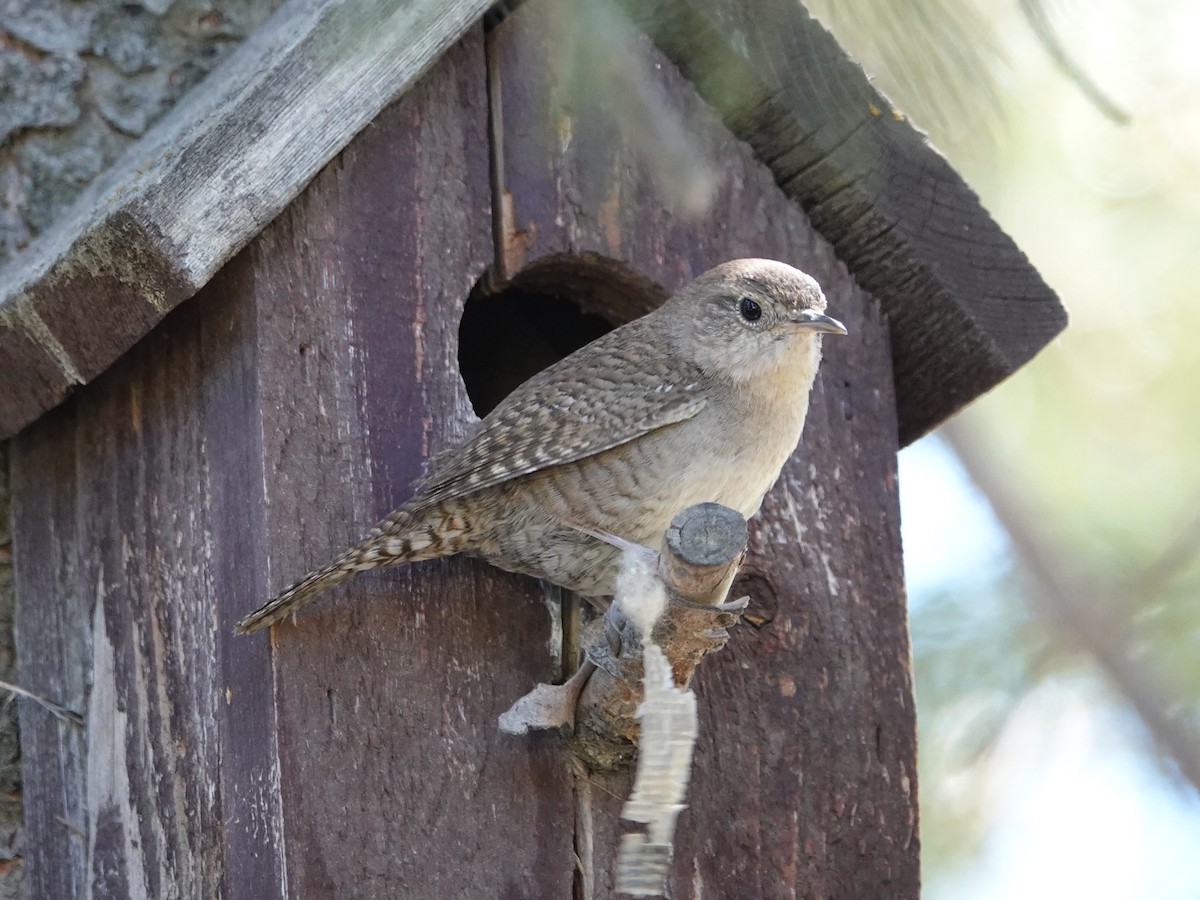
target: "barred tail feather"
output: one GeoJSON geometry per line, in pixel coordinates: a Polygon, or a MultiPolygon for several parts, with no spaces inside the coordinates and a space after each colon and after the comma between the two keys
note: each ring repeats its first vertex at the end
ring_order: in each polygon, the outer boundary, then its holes
{"type": "Polygon", "coordinates": [[[393,531],[404,521],[395,514],[384,523],[385,530],[378,530],[327,565],[305,576],[239,622],[234,629],[236,634],[248,634],[280,622],[330,589],[344,582],[360,572],[381,567],[433,558],[459,552],[459,543],[445,541],[435,526],[427,523],[404,522],[408,527],[398,534],[393,531]]]}

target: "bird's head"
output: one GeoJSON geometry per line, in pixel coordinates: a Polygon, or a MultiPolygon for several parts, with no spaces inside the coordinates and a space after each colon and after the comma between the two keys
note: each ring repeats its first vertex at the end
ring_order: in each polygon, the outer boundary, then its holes
{"type": "Polygon", "coordinates": [[[821,333],[847,334],[843,324],[824,314],[826,300],[816,281],[802,271],[780,262],[762,259],[738,259],[713,268],[677,292],[665,306],[680,350],[705,371],[741,381],[763,376],[784,367],[815,371],[819,360],[821,333]]]}

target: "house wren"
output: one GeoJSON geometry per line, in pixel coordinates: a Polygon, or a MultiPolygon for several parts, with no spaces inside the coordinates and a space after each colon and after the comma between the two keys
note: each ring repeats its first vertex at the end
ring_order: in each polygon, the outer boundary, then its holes
{"type": "Polygon", "coordinates": [[[281,620],[324,591],[367,569],[462,553],[479,556],[501,568],[542,578],[591,597],[612,594],[623,541],[657,546],[675,514],[693,503],[715,501],[752,516],[798,442],[820,358],[820,333],[847,333],[839,322],[823,314],[825,298],[813,278],[781,262],[745,258],[717,266],[680,290],[658,309],[603,336],[525,382],[499,404],[465,443],[434,458],[414,495],[359,543],[328,565],[303,578],[237,624],[238,633],[252,632],[281,620]]]}

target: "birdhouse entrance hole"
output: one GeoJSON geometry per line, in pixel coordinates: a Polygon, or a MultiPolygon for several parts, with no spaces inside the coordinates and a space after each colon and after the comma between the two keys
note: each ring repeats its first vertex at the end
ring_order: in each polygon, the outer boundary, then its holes
{"type": "Polygon", "coordinates": [[[473,409],[481,418],[492,410],[506,395],[530,377],[616,327],[659,306],[667,296],[664,290],[623,263],[596,255],[562,254],[540,260],[526,267],[497,288],[490,272],[478,281],[466,302],[459,329],[459,366],[473,409]]]}

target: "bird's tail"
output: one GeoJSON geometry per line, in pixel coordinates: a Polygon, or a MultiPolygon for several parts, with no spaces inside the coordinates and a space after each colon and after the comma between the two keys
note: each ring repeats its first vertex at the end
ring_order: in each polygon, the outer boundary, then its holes
{"type": "Polygon", "coordinates": [[[328,590],[340,584],[360,572],[381,567],[445,556],[462,551],[467,529],[459,517],[452,515],[417,518],[400,509],[391,516],[360,543],[346,551],[331,563],[305,576],[239,622],[234,629],[236,634],[248,634],[281,621],[328,590]]]}

